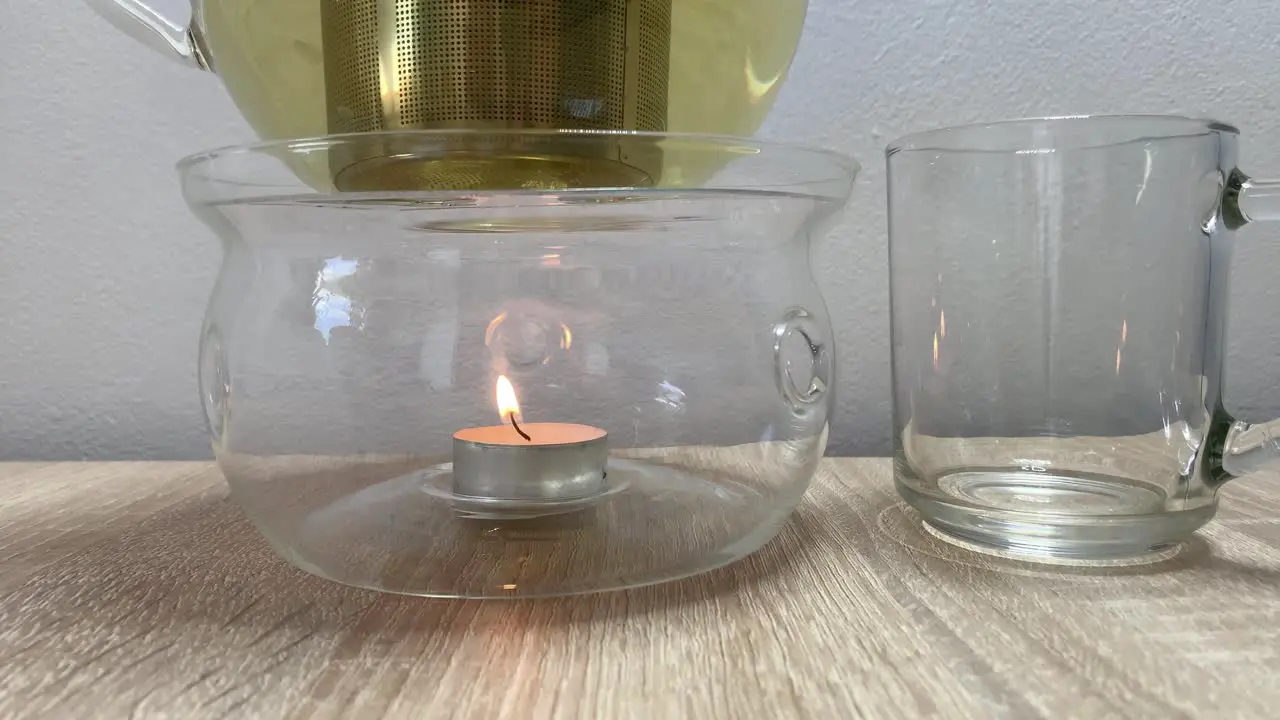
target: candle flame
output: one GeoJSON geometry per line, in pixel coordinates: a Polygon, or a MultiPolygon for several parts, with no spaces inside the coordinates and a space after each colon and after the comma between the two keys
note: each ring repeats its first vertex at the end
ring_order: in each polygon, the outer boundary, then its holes
{"type": "Polygon", "coordinates": [[[500,375],[497,382],[496,390],[498,410],[502,419],[520,415],[520,409],[514,387],[505,375],[500,375]]]}

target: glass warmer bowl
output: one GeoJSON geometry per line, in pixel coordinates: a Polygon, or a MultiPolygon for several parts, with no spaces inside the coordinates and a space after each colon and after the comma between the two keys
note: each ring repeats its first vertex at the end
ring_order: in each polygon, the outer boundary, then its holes
{"type": "Polygon", "coordinates": [[[195,213],[222,239],[224,259],[201,331],[198,381],[217,461],[236,500],[278,553],[302,569],[342,583],[398,593],[447,597],[529,597],[625,588],[688,576],[740,559],[773,537],[803,495],[824,449],[833,400],[834,351],[827,311],[809,266],[809,243],[848,198],[858,164],[834,153],[742,139],[660,134],[533,131],[406,131],[271,142],[198,154],[179,163],[184,196],[195,213]],[[465,181],[466,170],[479,166],[484,176],[465,181]],[[441,176],[468,190],[446,190],[441,176]]]}

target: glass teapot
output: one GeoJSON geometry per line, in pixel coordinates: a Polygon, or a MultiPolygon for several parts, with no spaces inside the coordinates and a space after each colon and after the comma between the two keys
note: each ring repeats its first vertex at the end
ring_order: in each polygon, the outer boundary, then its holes
{"type": "Polygon", "coordinates": [[[251,127],[266,140],[383,130],[551,128],[654,131],[745,136],[755,133],[774,101],[795,54],[808,0],[531,0],[514,4],[500,0],[193,0],[190,23],[175,22],[156,9],[153,0],[86,0],[97,12],[132,37],[184,64],[217,72],[251,127]]]}

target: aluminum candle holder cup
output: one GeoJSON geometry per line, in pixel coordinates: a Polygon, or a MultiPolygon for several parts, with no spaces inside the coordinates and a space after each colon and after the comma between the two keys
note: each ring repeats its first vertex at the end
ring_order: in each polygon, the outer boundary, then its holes
{"type": "Polygon", "coordinates": [[[463,429],[453,435],[452,489],[460,508],[474,516],[501,519],[532,517],[576,510],[599,499],[606,490],[608,445],[607,431],[584,425],[560,423],[527,424],[522,428],[517,420],[520,413],[515,389],[505,376],[500,376],[495,387],[499,414],[511,424],[463,429]]]}
{"type": "Polygon", "coordinates": [[[225,259],[204,323],[199,379],[217,460],[237,501],[277,551],[300,568],[340,582],[394,592],[441,597],[529,597],[625,588],[683,577],[729,563],[753,551],[776,533],[807,488],[823,450],[833,401],[832,331],[808,263],[809,245],[848,197],[858,165],[836,154],[745,139],[661,134],[486,132],[483,144],[459,142],[457,133],[415,132],[334,136],[225,149],[194,156],[180,163],[184,195],[195,213],[222,239],[225,259]],[[409,162],[484,147],[499,155],[515,148],[605,156],[658,154],[722,168],[699,187],[533,187],[511,190],[314,190],[290,169],[297,158],[353,157],[390,141],[409,162]]]}

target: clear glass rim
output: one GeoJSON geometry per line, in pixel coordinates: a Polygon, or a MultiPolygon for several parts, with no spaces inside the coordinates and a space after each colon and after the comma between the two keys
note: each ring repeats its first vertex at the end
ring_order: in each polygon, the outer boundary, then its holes
{"type": "Polygon", "coordinates": [[[1006,135],[1013,131],[1037,125],[1064,128],[1075,126],[1104,130],[1111,126],[1143,126],[1145,131],[1122,140],[1084,143],[1072,146],[1079,149],[1105,147],[1122,144],[1138,139],[1165,139],[1200,136],[1212,133],[1227,133],[1238,136],[1239,130],[1234,126],[1209,118],[1167,114],[1083,114],[1013,118],[938,127],[904,135],[890,142],[886,148],[886,155],[891,156],[900,152],[928,151],[943,152],[950,151],[961,152],[968,151],[1016,153],[1026,146],[993,149],[973,140],[965,141],[964,136],[991,138],[998,134],[1006,135]]]}
{"type": "MultiPolygon", "coordinates": [[[[413,129],[344,133],[271,140],[222,146],[187,155],[176,163],[175,168],[181,177],[196,175],[212,183],[241,184],[230,172],[218,172],[219,162],[247,156],[264,155],[276,156],[300,154],[330,149],[346,144],[400,140],[404,141],[474,137],[548,139],[588,143],[614,138],[676,142],[711,152],[732,156],[771,154],[814,163],[813,176],[798,184],[819,186],[836,180],[851,184],[862,168],[861,163],[852,157],[837,151],[798,143],[763,140],[752,137],[707,134],[612,130],[519,129],[500,128],[496,129],[413,129]]],[[[733,185],[718,185],[713,182],[695,187],[679,187],[683,191],[739,191],[749,188],[733,185]]],[[[390,191],[385,194],[400,196],[425,196],[456,195],[459,191],[426,190],[422,191],[390,191]]],[[[507,195],[545,194],[549,189],[495,189],[492,194],[507,195]]],[[[591,187],[587,188],[556,189],[556,192],[597,192],[637,188],[591,187]]],[[[659,185],[638,190],[660,191],[669,188],[659,185]]]]}

